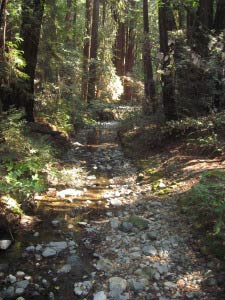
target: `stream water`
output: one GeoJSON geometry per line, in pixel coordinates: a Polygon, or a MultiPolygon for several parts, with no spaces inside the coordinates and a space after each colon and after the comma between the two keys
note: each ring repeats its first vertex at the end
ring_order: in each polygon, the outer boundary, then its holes
{"type": "Polygon", "coordinates": [[[111,166],[109,165],[104,170],[93,166],[97,162],[93,158],[95,153],[101,149],[108,155],[108,151],[118,151],[119,147],[116,140],[119,123],[115,121],[111,122],[100,123],[96,126],[80,132],[77,138],[73,151],[73,160],[84,161],[86,170],[89,176],[81,174],[81,180],[84,184],[77,189],[73,186],[61,191],[61,193],[54,188],[50,188],[47,192],[42,195],[36,196],[35,201],[36,205],[33,211],[35,226],[30,228],[24,220],[26,230],[21,230],[16,233],[14,242],[8,250],[0,252],[0,291],[2,290],[2,298],[0,293],[0,299],[17,299],[21,295],[26,299],[74,299],[73,288],[74,282],[88,278],[94,270],[92,264],[92,256],[94,249],[94,243],[98,243],[98,237],[90,230],[85,230],[90,219],[97,221],[105,211],[106,200],[103,196],[109,189],[109,182],[111,166]],[[47,247],[49,243],[56,241],[69,243],[74,241],[75,247],[67,247],[55,256],[45,258],[41,253],[47,247]],[[10,274],[15,276],[18,271],[24,271],[24,279],[29,281],[28,287],[21,293],[16,292],[16,284],[7,277],[10,274]],[[71,269],[68,273],[59,271],[64,265],[70,265],[71,269]],[[39,247],[38,252],[35,247],[39,247]]]}

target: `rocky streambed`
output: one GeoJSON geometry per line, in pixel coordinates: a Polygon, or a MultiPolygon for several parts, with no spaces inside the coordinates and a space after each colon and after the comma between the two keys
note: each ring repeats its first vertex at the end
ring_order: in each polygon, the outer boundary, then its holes
{"type": "Polygon", "coordinates": [[[126,300],[146,300],[195,299],[208,300],[225,299],[224,287],[225,277],[219,261],[212,257],[202,255],[198,247],[198,243],[192,235],[190,227],[179,211],[174,197],[155,197],[149,185],[141,182],[136,169],[130,160],[125,157],[123,152],[116,140],[118,123],[111,122],[80,132],[70,151],[65,154],[65,163],[70,165],[76,174],[77,160],[82,170],[75,176],[74,184],[66,188],[62,189],[51,186],[44,195],[35,195],[36,213],[40,220],[34,228],[19,233],[14,244],[9,248],[0,252],[0,299],[42,299],[59,300],[63,299],[126,300]]]}

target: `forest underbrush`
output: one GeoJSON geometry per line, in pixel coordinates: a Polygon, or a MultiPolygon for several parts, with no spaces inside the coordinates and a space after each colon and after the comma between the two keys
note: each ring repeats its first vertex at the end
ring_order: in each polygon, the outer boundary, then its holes
{"type": "Polygon", "coordinates": [[[187,220],[187,225],[193,229],[201,245],[201,251],[205,254],[211,253],[223,260],[225,259],[224,253],[225,247],[225,228],[224,224],[225,210],[225,191],[224,187],[225,179],[225,164],[224,160],[225,142],[224,130],[225,128],[225,111],[219,113],[210,115],[196,119],[189,118],[177,121],[168,122],[163,124],[152,124],[149,119],[133,118],[129,121],[124,122],[119,134],[123,146],[127,154],[135,161],[139,171],[139,181],[150,184],[154,193],[161,197],[175,197],[178,201],[181,212],[187,220]]]}
{"type": "Polygon", "coordinates": [[[66,150],[69,149],[70,142],[68,136],[56,130],[56,128],[46,123],[27,123],[23,118],[23,112],[13,109],[9,112],[1,116],[0,123],[0,213],[0,230],[13,232],[20,224],[21,217],[25,214],[29,212],[34,204],[34,197],[35,193],[39,193],[47,189],[51,180],[56,177],[60,176],[60,160],[66,150]]]}

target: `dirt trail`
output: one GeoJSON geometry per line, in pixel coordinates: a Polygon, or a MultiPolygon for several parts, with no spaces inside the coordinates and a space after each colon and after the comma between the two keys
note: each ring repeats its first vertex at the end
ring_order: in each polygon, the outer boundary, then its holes
{"type": "Polygon", "coordinates": [[[0,299],[42,299],[59,300],[66,299],[123,300],[127,299],[136,300],[146,300],[195,299],[208,300],[225,299],[224,290],[224,275],[220,272],[220,262],[211,257],[204,257],[198,249],[197,242],[191,234],[191,229],[186,221],[179,211],[174,197],[155,197],[149,184],[140,182],[137,175],[137,171],[132,162],[126,158],[116,139],[118,122],[109,122],[80,132],[70,151],[65,154],[64,161],[68,175],[73,177],[73,184],[66,188],[51,188],[44,194],[35,196],[36,206],[35,211],[42,223],[36,225],[32,231],[22,232],[16,237],[16,243],[5,252],[0,253],[0,299]]]}

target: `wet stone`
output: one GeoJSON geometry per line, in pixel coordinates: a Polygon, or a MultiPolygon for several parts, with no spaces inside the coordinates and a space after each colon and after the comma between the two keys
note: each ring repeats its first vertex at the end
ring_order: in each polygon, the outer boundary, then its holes
{"type": "Polygon", "coordinates": [[[107,298],[104,292],[105,291],[102,291],[95,293],[93,299],[94,300],[107,300],[107,298]]]}
{"type": "Polygon", "coordinates": [[[7,250],[9,248],[12,243],[12,241],[10,240],[0,240],[0,250],[7,250]]]}
{"type": "Polygon", "coordinates": [[[47,248],[42,252],[42,256],[46,258],[48,257],[52,257],[56,255],[57,253],[57,251],[55,249],[51,248],[47,247],[49,248],[47,248]]]}

